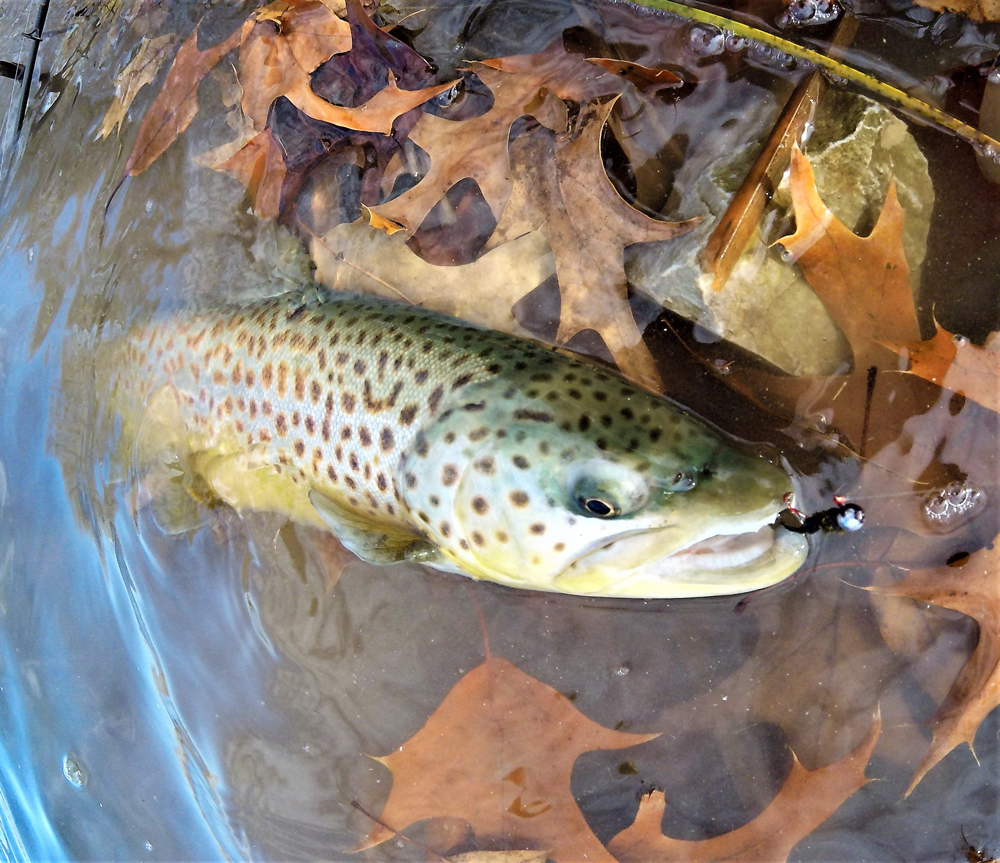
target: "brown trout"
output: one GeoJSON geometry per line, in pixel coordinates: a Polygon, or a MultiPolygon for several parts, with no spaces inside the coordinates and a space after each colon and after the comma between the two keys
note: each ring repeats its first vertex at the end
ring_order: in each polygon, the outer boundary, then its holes
{"type": "Polygon", "coordinates": [[[212,495],[235,508],[280,512],[301,523],[329,528],[361,559],[381,564],[413,559],[434,567],[512,586],[582,595],[658,598],[741,593],[778,583],[800,567],[808,550],[805,538],[772,526],[792,485],[786,472],[763,458],[742,453],[703,423],[608,371],[522,340],[428,311],[368,296],[340,295],[308,299],[293,295],[245,306],[163,317],[125,337],[115,379],[115,397],[136,465],[143,466],[166,457],[184,465],[212,495]]]}

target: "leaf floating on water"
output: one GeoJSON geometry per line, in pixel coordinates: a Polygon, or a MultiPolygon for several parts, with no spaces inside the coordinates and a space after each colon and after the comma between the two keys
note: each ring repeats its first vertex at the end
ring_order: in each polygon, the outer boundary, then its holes
{"type": "Polygon", "coordinates": [[[150,39],[144,39],[135,55],[118,76],[115,82],[116,96],[105,115],[98,133],[98,137],[104,138],[119,129],[133,101],[142,88],[153,81],[175,40],[173,33],[150,39]]]}
{"type": "Polygon", "coordinates": [[[797,263],[854,350],[856,360],[870,352],[876,340],[916,341],[919,334],[908,266],[902,244],[903,210],[896,197],[895,184],[891,181],[879,219],[869,237],[859,237],[842,224],[823,203],[817,192],[812,169],[805,156],[796,146],[793,150],[790,179],[796,223],[795,233],[779,240],[790,258],[797,263]]]}
{"type": "MultiPolygon", "coordinates": [[[[584,753],[599,749],[621,749],[654,739],[658,734],[630,734],[606,729],[581,714],[564,695],[519,670],[506,659],[493,658],[464,675],[421,729],[397,750],[377,760],[392,770],[392,788],[379,820],[398,829],[428,818],[447,817],[465,820],[478,836],[550,849],[547,856],[557,863],[615,863],[585,821],[572,795],[569,784],[575,760],[584,753]]],[[[369,848],[394,837],[393,831],[379,824],[355,850],[369,848]]]]}
{"type": "Polygon", "coordinates": [[[701,841],[677,840],[664,835],[660,829],[666,801],[662,791],[655,791],[643,799],[633,825],[615,836],[607,846],[620,863],[639,863],[681,861],[688,863],[718,863],[737,860],[746,863],[775,863],[786,860],[795,845],[831,816],[847,798],[870,781],[865,775],[865,769],[880,732],[881,720],[877,715],[869,733],[856,748],[841,760],[815,770],[806,770],[795,757],[792,768],[777,796],[757,818],[734,831],[701,841]]]}
{"type": "Polygon", "coordinates": [[[198,27],[180,48],[160,92],[145,114],[125,168],[125,173],[134,176],[143,172],[184,132],[198,112],[197,90],[202,80],[223,57],[239,45],[241,31],[236,31],[222,43],[204,51],[197,48],[198,27]]]}
{"type": "Polygon", "coordinates": [[[965,742],[972,748],[978,727],[991,711],[1000,705],[1000,543],[989,549],[981,549],[959,565],[912,571],[893,587],[869,588],[879,594],[904,596],[957,611],[974,618],[979,625],[979,639],[974,651],[955,680],[947,697],[932,719],[933,739],[906,792],[910,794],[928,772],[952,750],[965,742]]]}

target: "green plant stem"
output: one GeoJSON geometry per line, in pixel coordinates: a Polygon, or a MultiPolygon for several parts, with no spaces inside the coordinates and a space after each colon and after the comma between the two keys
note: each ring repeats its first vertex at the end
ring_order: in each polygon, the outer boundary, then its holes
{"type": "Polygon", "coordinates": [[[765,44],[795,58],[809,63],[831,74],[867,90],[940,126],[983,149],[988,149],[1000,155],[1000,142],[977,129],[922,101],[855,68],[809,48],[738,21],[672,0],[629,0],[638,5],[663,11],[765,44]]]}

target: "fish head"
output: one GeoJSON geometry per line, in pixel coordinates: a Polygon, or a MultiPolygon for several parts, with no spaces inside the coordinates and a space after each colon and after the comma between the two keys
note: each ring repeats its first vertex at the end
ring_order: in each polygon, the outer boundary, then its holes
{"type": "Polygon", "coordinates": [[[518,386],[488,388],[444,411],[433,425],[422,432],[407,472],[405,499],[418,524],[454,570],[512,586],[580,595],[662,598],[743,593],[778,583],[800,567],[808,551],[805,538],[772,526],[793,487],[788,472],[758,454],[745,452],[704,424],[669,403],[602,372],[589,371],[590,389],[549,390],[542,399],[528,397],[518,386]]]}

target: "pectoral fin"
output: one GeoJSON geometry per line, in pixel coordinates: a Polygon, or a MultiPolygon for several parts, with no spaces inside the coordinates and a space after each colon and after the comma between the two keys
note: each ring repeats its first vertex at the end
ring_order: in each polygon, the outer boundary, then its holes
{"type": "Polygon", "coordinates": [[[379,530],[350,510],[315,489],[309,492],[309,499],[322,519],[336,535],[342,544],[361,559],[374,564],[389,564],[411,559],[419,559],[421,555],[432,548],[423,538],[404,530],[379,530]]]}

